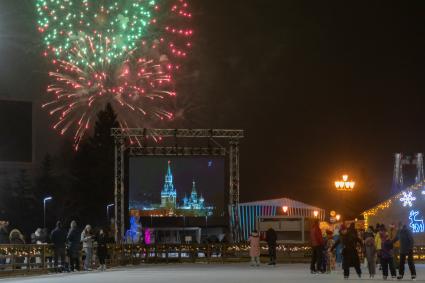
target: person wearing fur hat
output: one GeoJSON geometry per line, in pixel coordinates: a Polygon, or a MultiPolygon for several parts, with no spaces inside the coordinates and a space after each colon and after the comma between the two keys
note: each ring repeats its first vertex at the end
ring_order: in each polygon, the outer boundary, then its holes
{"type": "MultiPolygon", "coordinates": [[[[9,237],[10,243],[10,244],[17,245],[23,245],[25,244],[25,240],[23,234],[17,229],[13,229],[10,233],[9,237]]],[[[16,256],[15,259],[16,269],[21,269],[22,266],[25,260],[25,257],[16,256]]]]}
{"type": "Polygon", "coordinates": [[[260,264],[259,258],[260,256],[260,239],[259,235],[255,229],[252,233],[248,240],[250,245],[250,249],[249,253],[251,258],[251,266],[259,266],[260,264]]]}

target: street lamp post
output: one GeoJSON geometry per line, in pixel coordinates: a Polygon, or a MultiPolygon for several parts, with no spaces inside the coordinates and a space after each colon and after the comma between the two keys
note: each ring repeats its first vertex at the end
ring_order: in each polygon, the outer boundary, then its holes
{"type": "Polygon", "coordinates": [[[342,180],[335,181],[335,186],[338,191],[351,191],[353,190],[355,186],[355,182],[353,181],[349,181],[349,176],[345,174],[345,175],[342,176],[342,180]]]}
{"type": "Polygon", "coordinates": [[[206,224],[206,236],[208,242],[208,215],[205,216],[206,224]]]}
{"type": "Polygon", "coordinates": [[[286,215],[288,211],[288,206],[283,206],[282,208],[284,215],[286,215]]]}
{"type": "Polygon", "coordinates": [[[45,197],[43,200],[43,227],[46,228],[46,202],[52,200],[52,198],[50,195],[49,197],[45,197]]]}
{"type": "Polygon", "coordinates": [[[109,216],[109,209],[115,205],[113,204],[109,204],[106,206],[106,210],[107,222],[109,226],[109,219],[110,221],[109,216]]]}
{"type": "Polygon", "coordinates": [[[347,197],[346,193],[348,192],[352,192],[353,191],[356,184],[353,180],[350,180],[348,175],[347,174],[343,174],[345,175],[342,175],[342,179],[338,180],[334,182],[336,190],[342,192],[341,198],[341,202],[345,209],[347,209],[348,204],[347,201],[347,197]]]}

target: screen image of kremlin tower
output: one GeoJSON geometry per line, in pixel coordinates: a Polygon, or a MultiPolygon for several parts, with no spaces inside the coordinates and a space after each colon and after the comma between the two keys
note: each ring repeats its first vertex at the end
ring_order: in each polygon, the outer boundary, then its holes
{"type": "Polygon", "coordinates": [[[160,194],[160,203],[145,205],[139,205],[130,201],[130,216],[136,216],[140,217],[147,216],[195,216],[193,217],[202,216],[209,216],[213,215],[214,207],[206,205],[204,197],[197,191],[195,178],[192,181],[192,186],[190,196],[185,195],[179,200],[177,191],[174,185],[173,179],[173,175],[170,161],[168,161],[164,182],[160,194]]]}

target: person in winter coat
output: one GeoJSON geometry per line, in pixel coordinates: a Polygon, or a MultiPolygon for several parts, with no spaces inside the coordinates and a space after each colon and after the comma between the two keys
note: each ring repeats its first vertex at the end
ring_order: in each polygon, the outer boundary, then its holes
{"type": "MultiPolygon", "coordinates": [[[[8,228],[9,222],[5,221],[0,221],[0,244],[9,244],[9,235],[8,228]]],[[[6,262],[6,258],[2,258],[4,257],[0,258],[0,269],[2,264],[3,266],[6,262]]]]}
{"type": "Polygon", "coordinates": [[[266,232],[266,240],[268,244],[269,255],[270,259],[269,265],[276,265],[276,257],[277,239],[277,235],[274,229],[273,228],[269,228],[266,232]]]}
{"type": "Polygon", "coordinates": [[[66,240],[68,244],[68,251],[70,266],[70,271],[79,271],[80,267],[80,235],[77,229],[77,225],[76,221],[72,221],[70,225],[70,228],[66,240]]]}
{"type": "Polygon", "coordinates": [[[59,265],[59,259],[60,257],[61,267],[64,268],[66,264],[65,259],[65,249],[67,236],[65,231],[62,227],[61,221],[57,221],[56,226],[56,228],[51,232],[51,236],[50,236],[54,249],[54,266],[56,270],[58,269],[59,265]]]}
{"type": "Polygon", "coordinates": [[[403,225],[401,229],[396,237],[393,241],[399,241],[400,245],[400,253],[399,274],[398,278],[399,280],[403,279],[404,275],[406,256],[407,258],[408,264],[412,279],[415,280],[416,278],[416,271],[413,258],[413,250],[414,242],[412,232],[408,229],[406,225],[403,225]]]}
{"type": "Polygon", "coordinates": [[[322,263],[323,257],[322,259],[324,244],[324,242],[321,230],[319,226],[319,220],[315,219],[311,227],[310,232],[310,237],[312,249],[312,256],[311,261],[310,270],[312,274],[319,272],[325,272],[322,268],[322,263]]]}
{"type": "Polygon", "coordinates": [[[350,268],[352,266],[354,267],[359,278],[361,277],[361,273],[360,262],[357,250],[357,244],[362,244],[362,240],[358,238],[357,232],[354,227],[354,224],[352,224],[348,230],[344,225],[341,226],[340,237],[335,243],[331,250],[334,250],[341,242],[343,247],[342,254],[343,260],[342,265],[344,272],[344,278],[347,279],[349,278],[350,268]]]}
{"type": "Polygon", "coordinates": [[[259,261],[260,253],[260,239],[259,235],[256,230],[254,230],[248,240],[248,241],[250,245],[250,249],[249,253],[251,258],[251,266],[259,266],[260,264],[260,259],[259,261]]]}
{"type": "Polygon", "coordinates": [[[102,271],[106,270],[107,247],[108,241],[107,235],[104,232],[102,228],[99,232],[99,233],[96,240],[97,242],[97,255],[99,259],[99,263],[100,265],[99,270],[103,270],[102,271]]]}
{"type": "Polygon", "coordinates": [[[390,272],[393,279],[397,278],[396,277],[396,271],[394,265],[394,259],[393,242],[386,231],[382,231],[380,232],[381,236],[381,263],[383,275],[383,279],[387,281],[388,275],[388,269],[390,269],[390,272]]]}
{"type": "Polygon", "coordinates": [[[371,225],[364,234],[364,238],[365,254],[367,260],[367,264],[370,277],[370,278],[374,278],[374,277],[376,273],[376,251],[375,240],[375,236],[373,232],[373,228],[371,225]]]}
{"type": "Polygon", "coordinates": [[[326,231],[327,238],[325,250],[326,250],[326,263],[327,261],[326,268],[326,272],[329,273],[332,271],[334,271],[336,268],[336,262],[335,257],[332,251],[331,250],[335,242],[333,238],[333,232],[329,230],[326,231]]]}
{"type": "Polygon", "coordinates": [[[385,226],[378,223],[376,226],[375,237],[375,246],[377,250],[377,262],[379,266],[380,271],[381,269],[381,250],[382,244],[380,231],[385,230],[385,226]]]}
{"type": "Polygon", "coordinates": [[[83,244],[83,248],[85,255],[84,266],[84,270],[91,270],[92,261],[93,253],[93,246],[94,238],[95,238],[92,232],[92,229],[90,225],[86,225],[86,227],[85,228],[81,234],[81,241],[83,244]]]}
{"type": "MultiPolygon", "coordinates": [[[[342,263],[342,245],[339,241],[340,244],[336,246],[335,251],[335,257],[336,265],[339,267],[341,267],[342,263]]],[[[340,229],[339,227],[334,230],[333,237],[334,243],[338,241],[340,238],[340,229]]]]}
{"type": "Polygon", "coordinates": [[[399,226],[399,227],[394,224],[390,224],[392,225],[389,225],[389,229],[388,233],[389,239],[393,241],[393,245],[394,257],[393,255],[394,265],[396,269],[397,269],[399,265],[398,258],[400,251],[399,247],[399,243],[398,241],[394,241],[396,238],[400,229],[401,229],[401,226],[399,226]]]}
{"type": "MultiPolygon", "coordinates": [[[[25,244],[25,240],[23,234],[17,229],[13,229],[10,233],[9,238],[10,244],[19,245],[23,245],[25,244]]],[[[23,257],[15,257],[15,264],[17,264],[16,269],[21,269],[21,266],[24,262],[25,258],[23,257]]]]}

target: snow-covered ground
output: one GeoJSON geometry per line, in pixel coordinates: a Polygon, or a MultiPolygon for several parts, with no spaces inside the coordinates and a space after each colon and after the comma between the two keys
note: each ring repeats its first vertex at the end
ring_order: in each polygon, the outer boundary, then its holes
{"type": "MultiPolygon", "coordinates": [[[[68,274],[57,274],[27,277],[23,277],[0,279],[0,283],[12,282],[33,283],[53,283],[57,282],[64,283],[144,283],[215,283],[219,282],[228,283],[292,283],[321,282],[331,283],[334,282],[348,282],[342,279],[342,271],[337,271],[331,274],[310,275],[308,265],[304,264],[282,264],[272,267],[266,265],[256,268],[252,268],[246,264],[171,264],[169,265],[144,265],[132,267],[112,269],[105,272],[76,273],[68,274]]],[[[364,274],[363,279],[359,280],[356,274],[352,274],[349,282],[382,282],[382,275],[380,274],[373,280],[369,280],[366,270],[363,270],[364,274]]],[[[418,273],[418,281],[425,281],[425,265],[417,265],[418,273]]],[[[407,270],[407,276],[410,280],[410,274],[407,270]]]]}

